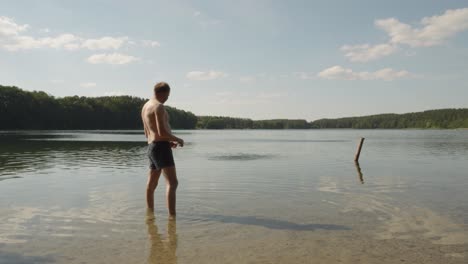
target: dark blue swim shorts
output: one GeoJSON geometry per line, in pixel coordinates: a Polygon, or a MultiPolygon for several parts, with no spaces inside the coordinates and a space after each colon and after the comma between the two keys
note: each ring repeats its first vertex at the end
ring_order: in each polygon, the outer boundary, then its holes
{"type": "Polygon", "coordinates": [[[175,166],[171,147],[170,142],[166,141],[154,141],[148,145],[148,155],[150,163],[149,168],[152,169],[160,170],[165,167],[170,167],[175,166]]]}

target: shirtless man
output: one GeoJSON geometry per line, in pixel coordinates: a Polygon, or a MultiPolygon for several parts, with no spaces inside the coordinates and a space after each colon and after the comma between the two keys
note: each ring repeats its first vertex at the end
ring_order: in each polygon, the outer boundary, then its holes
{"type": "Polygon", "coordinates": [[[160,82],[154,86],[154,96],[143,106],[141,114],[144,126],[144,130],[148,143],[148,155],[150,162],[150,170],[146,192],[147,206],[149,210],[154,211],[154,192],[157,186],[162,171],[166,180],[166,197],[168,210],[171,217],[174,217],[176,213],[176,189],[178,185],[174,160],[173,161],[172,149],[179,145],[183,147],[185,141],[173,135],[168,120],[168,115],[163,105],[168,99],[170,92],[170,88],[168,84],[164,82],[160,82]]]}

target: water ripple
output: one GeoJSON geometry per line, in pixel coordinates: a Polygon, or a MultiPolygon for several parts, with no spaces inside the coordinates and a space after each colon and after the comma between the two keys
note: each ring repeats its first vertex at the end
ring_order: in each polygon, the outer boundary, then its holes
{"type": "Polygon", "coordinates": [[[209,160],[230,161],[247,161],[263,159],[271,159],[276,157],[276,155],[270,154],[263,154],[243,153],[239,153],[235,154],[228,154],[212,155],[208,157],[209,160]]]}
{"type": "Polygon", "coordinates": [[[138,167],[145,166],[143,157],[146,151],[146,144],[141,142],[75,142],[71,141],[67,142],[49,141],[45,142],[41,141],[17,141],[10,144],[4,144],[4,149],[0,154],[0,176],[23,172],[39,172],[43,170],[57,167],[62,169],[71,170],[78,168],[102,166],[117,169],[127,169],[130,167],[138,167]]]}

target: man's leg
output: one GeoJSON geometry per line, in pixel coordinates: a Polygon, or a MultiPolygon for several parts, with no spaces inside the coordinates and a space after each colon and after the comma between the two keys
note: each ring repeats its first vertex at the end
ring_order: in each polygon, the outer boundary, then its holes
{"type": "Polygon", "coordinates": [[[148,179],[146,193],[147,205],[148,209],[155,211],[154,210],[154,192],[156,188],[161,174],[161,170],[151,169],[150,170],[150,171],[148,179]]]}
{"type": "Polygon", "coordinates": [[[178,182],[176,174],[176,170],[174,166],[170,167],[166,167],[162,169],[166,180],[166,195],[167,205],[169,212],[170,216],[175,216],[176,212],[176,191],[178,184],[178,182]]]}

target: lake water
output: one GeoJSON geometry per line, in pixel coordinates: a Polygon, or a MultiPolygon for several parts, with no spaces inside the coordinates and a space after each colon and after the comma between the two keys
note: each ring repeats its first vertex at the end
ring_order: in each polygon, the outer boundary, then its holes
{"type": "Polygon", "coordinates": [[[176,222],[168,219],[164,195],[165,183],[162,177],[155,195],[156,219],[146,213],[145,191],[148,169],[145,139],[141,131],[92,131],[0,132],[0,263],[398,263],[468,263],[468,130],[225,130],[221,131],[175,131],[187,142],[185,147],[174,150],[179,181],[176,222]],[[366,138],[358,168],[353,161],[360,136],[366,138]]]}

